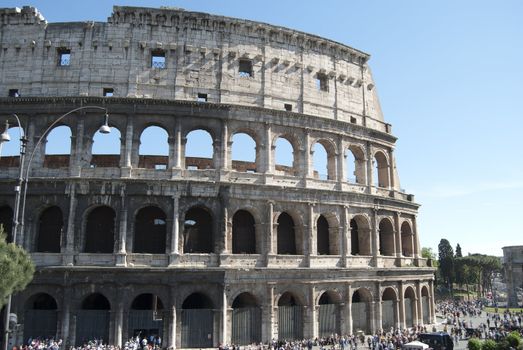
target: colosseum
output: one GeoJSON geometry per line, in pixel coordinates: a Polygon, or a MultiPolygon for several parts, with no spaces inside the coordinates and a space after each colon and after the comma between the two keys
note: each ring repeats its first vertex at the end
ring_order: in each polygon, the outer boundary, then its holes
{"type": "Polygon", "coordinates": [[[48,23],[35,7],[0,9],[0,121],[0,131],[11,135],[0,159],[0,220],[8,232],[8,238],[28,250],[38,269],[29,288],[13,297],[12,311],[19,317],[10,339],[20,342],[34,336],[55,336],[74,346],[94,337],[119,346],[134,334],[161,336],[164,348],[214,347],[221,343],[242,344],[356,333],[435,322],[433,268],[422,258],[416,219],[419,206],[400,186],[394,152],[396,140],[383,116],[368,61],[370,55],[338,42],[283,27],[174,8],[115,7],[107,22],[48,23]],[[17,144],[20,131],[25,133],[25,159],[20,163],[20,153],[6,154],[8,144],[17,144]],[[252,143],[252,160],[236,159],[240,137],[252,143]],[[19,217],[13,221],[17,203],[14,189],[23,167],[19,217]],[[207,147],[207,156],[188,153],[190,142],[207,147]],[[325,172],[315,169],[313,160],[324,155],[325,172]],[[149,130],[160,131],[147,139],[149,130]]]}

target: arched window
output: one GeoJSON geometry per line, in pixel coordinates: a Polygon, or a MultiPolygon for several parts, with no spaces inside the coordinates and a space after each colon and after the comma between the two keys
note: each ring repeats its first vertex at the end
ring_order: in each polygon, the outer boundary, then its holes
{"type": "Polygon", "coordinates": [[[62,125],[52,129],[46,137],[44,166],[46,167],[53,168],[68,167],[71,153],[71,130],[67,125],[62,125]]]}
{"type": "Polygon", "coordinates": [[[415,292],[412,287],[407,287],[405,290],[404,294],[405,318],[405,325],[408,327],[412,327],[414,326],[416,322],[415,318],[416,304],[416,296],[415,292]]]}
{"type": "Polygon", "coordinates": [[[213,219],[209,211],[200,207],[193,207],[187,211],[185,218],[183,238],[184,239],[183,246],[183,253],[212,253],[214,249],[213,219]]]}
{"type": "Polygon", "coordinates": [[[120,156],[121,152],[121,135],[119,130],[115,127],[111,127],[111,134],[103,134],[98,131],[94,134],[93,140],[92,151],[91,167],[119,167],[120,156]]]}
{"type": "Polygon", "coordinates": [[[316,225],[317,245],[317,249],[318,255],[330,255],[330,245],[329,234],[330,236],[329,228],[329,224],[326,218],[321,214],[317,221],[316,225]]]}
{"type": "Polygon", "coordinates": [[[325,148],[321,143],[318,142],[313,145],[313,161],[314,177],[323,180],[328,180],[328,169],[327,165],[328,163],[328,159],[327,152],[325,148]]]}
{"type": "Polygon", "coordinates": [[[168,134],[166,130],[157,126],[151,126],[144,129],[140,137],[139,158],[139,163],[138,167],[143,168],[155,169],[159,170],[166,169],[168,165],[169,148],[168,139],[168,134]]]}
{"type": "Polygon", "coordinates": [[[261,340],[261,324],[262,326],[261,310],[254,296],[248,292],[244,292],[235,298],[232,304],[232,342],[235,344],[246,344],[259,343],[261,340]]]}
{"type": "Polygon", "coordinates": [[[421,290],[422,300],[422,319],[424,324],[429,324],[430,322],[431,317],[430,312],[430,299],[428,290],[426,286],[423,286],[421,290]]]}
{"type": "Polygon", "coordinates": [[[213,159],[214,150],[213,149],[213,140],[211,135],[205,130],[197,129],[199,130],[194,130],[188,133],[186,137],[187,141],[185,147],[185,164],[186,168],[191,170],[202,169],[210,169],[214,168],[213,159]]]}
{"type": "Polygon", "coordinates": [[[249,135],[245,133],[235,133],[232,138],[232,147],[231,151],[232,157],[232,168],[237,171],[246,172],[257,172],[257,154],[256,143],[254,139],[249,135]]]}
{"type": "Polygon", "coordinates": [[[38,237],[36,247],[36,252],[42,252],[59,253],[60,249],[63,226],[64,226],[62,212],[60,208],[55,206],[46,209],[40,216],[38,230],[38,237]]]}
{"type": "Polygon", "coordinates": [[[382,219],[379,224],[379,236],[380,250],[380,254],[384,256],[394,256],[394,233],[392,223],[386,219],[382,219]]]}
{"type": "Polygon", "coordinates": [[[413,244],[414,236],[412,232],[410,224],[406,221],[401,225],[401,228],[402,251],[403,256],[410,257],[412,257],[414,254],[413,244]]]}
{"type": "Polygon", "coordinates": [[[256,252],[255,221],[252,215],[248,211],[244,210],[239,210],[233,215],[232,230],[232,248],[233,254],[255,254],[256,252]]]}
{"type": "Polygon", "coordinates": [[[186,298],[182,304],[181,321],[181,348],[209,348],[213,346],[214,322],[214,306],[211,300],[205,295],[201,293],[193,293],[186,298]]]}
{"type": "Polygon", "coordinates": [[[278,339],[303,339],[303,309],[298,300],[291,292],[284,292],[278,301],[278,339]]]}
{"type": "Polygon", "coordinates": [[[53,297],[45,293],[39,293],[29,298],[25,306],[24,319],[24,339],[35,338],[39,337],[44,338],[55,337],[57,332],[57,309],[58,309],[56,301],[53,297]]]}
{"type": "Polygon", "coordinates": [[[76,324],[76,345],[78,346],[84,344],[89,341],[95,339],[103,339],[104,343],[109,337],[110,312],[111,308],[110,304],[106,297],[98,293],[93,293],[86,297],[82,302],[80,310],[77,311],[76,324]]]}
{"type": "Polygon", "coordinates": [[[135,219],[135,227],[133,247],[133,252],[137,253],[160,254],[164,254],[166,251],[166,215],[160,208],[151,206],[140,209],[138,212],[135,219]]]}
{"type": "Polygon", "coordinates": [[[366,218],[360,215],[356,215],[350,222],[351,228],[351,255],[372,255],[371,251],[370,238],[370,231],[369,224],[366,218]]]}
{"type": "Polygon", "coordinates": [[[346,151],[346,159],[347,181],[353,183],[362,184],[364,185],[366,181],[366,164],[363,149],[355,145],[351,145],[346,151]]]}
{"type": "Polygon", "coordinates": [[[390,287],[385,289],[382,295],[382,325],[383,329],[388,329],[396,327],[396,323],[395,320],[398,319],[396,312],[396,306],[395,304],[397,301],[396,293],[393,288],[390,287]]]}
{"type": "Polygon", "coordinates": [[[277,222],[278,223],[277,230],[277,254],[297,255],[294,221],[290,215],[284,212],[279,215],[277,222]]]}
{"type": "Polygon", "coordinates": [[[381,152],[376,152],[374,156],[375,158],[374,180],[375,186],[383,188],[387,188],[390,186],[389,175],[389,167],[387,159],[385,155],[381,152]]]}
{"type": "Polygon", "coordinates": [[[370,293],[366,288],[360,288],[354,292],[351,299],[352,305],[353,332],[355,335],[358,331],[362,331],[365,333],[370,333],[370,322],[372,318],[369,312],[370,308],[369,304],[372,299],[370,293]]]}
{"type": "Polygon", "coordinates": [[[12,241],[12,232],[13,214],[13,210],[8,206],[3,206],[1,207],[0,208],[0,224],[3,228],[7,243],[11,243],[12,241]]]}
{"type": "Polygon", "coordinates": [[[85,253],[111,253],[114,251],[115,235],[115,218],[116,214],[112,208],[105,206],[101,206],[91,210],[87,217],[86,228],[85,253]]]}
{"type": "Polygon", "coordinates": [[[274,157],[275,169],[276,171],[280,171],[286,174],[290,175],[294,175],[294,166],[295,168],[294,159],[294,149],[291,143],[286,138],[278,137],[275,143],[274,157]]]}
{"type": "Polygon", "coordinates": [[[160,298],[154,294],[148,293],[138,295],[133,301],[129,313],[128,327],[129,331],[129,335],[134,337],[139,336],[141,338],[145,337],[152,346],[151,337],[153,340],[157,337],[163,338],[163,317],[164,307],[160,298]]]}
{"type": "Polygon", "coordinates": [[[341,324],[340,320],[341,316],[341,307],[340,309],[341,296],[338,292],[334,291],[325,291],[321,296],[318,302],[319,306],[319,337],[328,337],[334,334],[341,334],[341,324]]]}
{"type": "MultiPolygon", "coordinates": [[[[11,127],[8,129],[8,133],[11,139],[9,142],[0,142],[0,167],[19,167],[20,151],[20,140],[23,130],[17,127],[11,127]]],[[[4,132],[4,126],[3,122],[0,122],[0,133],[4,132]]]]}

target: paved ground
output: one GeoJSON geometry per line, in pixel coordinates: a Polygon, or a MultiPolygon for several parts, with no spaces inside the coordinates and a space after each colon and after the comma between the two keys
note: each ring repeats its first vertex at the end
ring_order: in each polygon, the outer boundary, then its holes
{"type": "MultiPolygon", "coordinates": [[[[460,318],[465,320],[467,324],[467,326],[469,326],[469,322],[472,322],[472,328],[476,328],[477,327],[482,323],[486,323],[487,319],[486,314],[487,313],[483,312],[481,317],[476,316],[472,317],[470,316],[462,317],[460,318]]],[[[468,340],[461,340],[454,344],[454,350],[466,350],[467,346],[468,340]]],[[[437,317],[438,326],[437,324],[438,331],[439,330],[444,330],[444,324],[442,324],[443,320],[442,318],[437,317]]],[[[449,328],[449,332],[450,334],[450,330],[449,328]]]]}

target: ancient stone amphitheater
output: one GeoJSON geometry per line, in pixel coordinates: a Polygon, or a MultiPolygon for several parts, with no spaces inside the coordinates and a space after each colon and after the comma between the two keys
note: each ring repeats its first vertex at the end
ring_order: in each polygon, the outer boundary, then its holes
{"type": "MultiPolygon", "coordinates": [[[[400,188],[394,153],[395,139],[383,118],[366,53],[325,38],[263,23],[168,8],[115,7],[107,22],[48,23],[35,7],[0,9],[0,89],[0,118],[9,120],[10,143],[17,142],[15,113],[28,137],[25,169],[29,167],[24,222],[16,239],[33,257],[38,272],[28,289],[14,297],[13,306],[19,324],[12,336],[20,341],[31,336],[57,336],[74,345],[98,337],[118,346],[135,334],[161,336],[163,347],[214,347],[223,342],[241,344],[279,339],[298,339],[433,323],[434,317],[433,268],[420,254],[414,197],[400,188]],[[185,151],[195,131],[207,137],[210,156],[192,156],[185,151]],[[235,142],[240,135],[255,144],[251,161],[235,159],[235,142]],[[107,109],[112,133],[105,136],[96,131],[104,121],[104,111],[86,107],[62,117],[78,107],[101,106],[107,109]],[[165,153],[147,152],[144,136],[150,128],[163,131],[152,139],[153,148],[163,148],[165,153]],[[314,158],[323,154],[327,165],[324,173],[314,169],[314,158]],[[281,150],[288,150],[288,163],[279,160],[281,150]],[[62,151],[50,151],[52,142],[62,151]]],[[[11,234],[15,196],[13,191],[19,171],[19,155],[4,153],[0,159],[0,220],[11,234]]]]}

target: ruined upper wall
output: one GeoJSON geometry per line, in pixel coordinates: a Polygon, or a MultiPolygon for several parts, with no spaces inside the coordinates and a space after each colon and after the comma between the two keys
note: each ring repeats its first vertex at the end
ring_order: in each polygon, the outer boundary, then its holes
{"type": "Polygon", "coordinates": [[[390,128],[384,123],[373,79],[367,64],[368,55],[352,48],[317,36],[267,24],[175,9],[158,9],[115,6],[107,23],[47,23],[36,9],[27,6],[22,9],[0,9],[0,93],[6,95],[16,90],[23,96],[101,96],[112,89],[114,96],[163,99],[194,100],[205,97],[211,102],[249,105],[281,110],[291,107],[292,111],[350,122],[388,132],[390,128]],[[165,56],[164,68],[151,65],[152,55],[165,56]],[[240,64],[253,64],[249,76],[240,73],[240,64]],[[66,65],[59,59],[64,53],[68,53],[66,65]]]}

